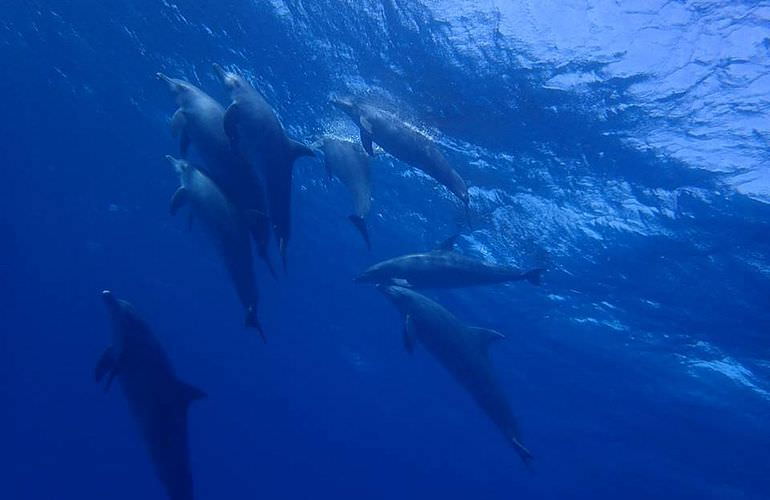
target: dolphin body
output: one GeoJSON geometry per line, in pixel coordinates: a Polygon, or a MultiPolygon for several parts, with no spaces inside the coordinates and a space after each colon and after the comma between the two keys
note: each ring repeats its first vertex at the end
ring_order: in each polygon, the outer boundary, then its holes
{"type": "Polygon", "coordinates": [[[392,114],[373,106],[351,98],[334,98],[331,102],[350,116],[360,131],[361,143],[369,155],[373,155],[373,142],[379,144],[384,150],[398,159],[421,170],[449,189],[468,208],[470,200],[466,183],[458,173],[454,170],[441,152],[429,138],[406,124],[392,114]]]}
{"type": "Polygon", "coordinates": [[[370,267],[353,280],[358,283],[393,284],[419,288],[442,288],[463,287],[526,280],[535,285],[539,284],[544,268],[538,268],[525,272],[509,266],[501,266],[485,262],[465,256],[453,250],[454,238],[450,238],[442,247],[431,252],[406,255],[384,261],[370,267]]]}
{"type": "Polygon", "coordinates": [[[170,500],[193,500],[193,488],[189,457],[187,418],[190,402],[206,397],[201,390],[178,379],[164,350],[147,325],[128,302],[118,299],[109,291],[105,290],[102,295],[112,323],[112,345],[106,349],[99,360],[95,370],[95,379],[98,383],[106,379],[105,391],[109,389],[113,379],[117,378],[147,447],[157,475],[164,487],[170,500]]]}
{"type": "Polygon", "coordinates": [[[406,350],[411,353],[417,340],[440,362],[453,377],[473,398],[479,406],[500,430],[507,441],[514,449],[525,463],[530,463],[532,456],[528,449],[521,444],[518,434],[516,422],[509,404],[492,371],[491,363],[488,356],[488,348],[490,344],[505,337],[498,332],[488,329],[465,326],[452,314],[442,306],[424,296],[406,288],[395,286],[378,286],[381,290],[405,317],[403,339],[406,350]]]}
{"type": "Polygon", "coordinates": [[[291,235],[291,200],[293,165],[295,160],[302,156],[315,156],[313,150],[302,144],[289,138],[274,111],[259,91],[253,87],[240,75],[226,70],[218,64],[214,64],[214,68],[230,94],[232,102],[224,113],[224,129],[233,149],[244,155],[260,169],[265,185],[270,217],[279,245],[279,249],[285,269],[287,245],[291,235]]]}
{"type": "Polygon", "coordinates": [[[244,214],[233,205],[212,179],[186,161],[167,156],[167,158],[179,176],[181,185],[174,194],[170,203],[170,212],[174,216],[182,206],[190,205],[192,220],[200,221],[203,228],[217,248],[234,285],[240,300],[246,311],[245,325],[257,329],[264,340],[264,334],[257,317],[258,292],[254,273],[249,230],[244,214]]]}
{"type": "Polygon", "coordinates": [[[371,208],[371,185],[369,160],[360,146],[353,142],[330,138],[325,138],[322,144],[325,166],[330,177],[337,176],[350,192],[353,198],[354,212],[348,217],[362,236],[367,246],[371,250],[371,244],[365,219],[371,208]]]}
{"type": "Polygon", "coordinates": [[[224,129],[225,110],[219,103],[197,87],[183,80],[171,78],[161,73],[157,73],[157,78],[167,83],[176,100],[179,107],[172,117],[171,123],[172,133],[180,138],[180,151],[182,158],[186,158],[191,145],[193,145],[208,173],[238,208],[260,216],[249,218],[250,228],[260,256],[265,262],[272,274],[275,274],[267,251],[270,238],[270,223],[266,215],[267,209],[264,189],[258,177],[245,160],[234,152],[224,129]]]}

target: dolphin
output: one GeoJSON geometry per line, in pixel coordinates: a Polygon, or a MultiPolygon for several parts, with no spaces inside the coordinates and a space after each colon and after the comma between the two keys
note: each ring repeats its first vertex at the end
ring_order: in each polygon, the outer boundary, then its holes
{"type": "MultiPolygon", "coordinates": [[[[234,152],[224,129],[225,110],[219,103],[197,87],[183,80],[171,78],[161,73],[157,73],[157,78],[165,82],[176,98],[178,108],[171,120],[172,133],[180,138],[180,150],[182,158],[186,158],[191,144],[195,148],[209,176],[216,181],[219,186],[239,209],[261,214],[267,214],[266,198],[263,185],[246,160],[234,152]]],[[[270,236],[270,224],[267,215],[250,218],[250,229],[257,245],[259,255],[264,261],[271,273],[275,275],[268,251],[270,236]]]]}
{"type": "Polygon", "coordinates": [[[182,206],[190,205],[192,219],[200,221],[204,230],[215,244],[222,258],[240,299],[246,311],[245,326],[257,328],[264,341],[264,333],[257,318],[258,293],[254,273],[248,225],[245,219],[247,215],[236,208],[219,188],[216,183],[203,172],[184,160],[165,156],[179,176],[181,185],[173,195],[170,205],[170,214],[175,215],[182,206]]]}
{"type": "Polygon", "coordinates": [[[464,205],[467,211],[470,201],[467,186],[464,180],[452,167],[433,141],[392,114],[356,99],[345,97],[331,99],[332,103],[347,114],[360,130],[361,143],[369,155],[373,155],[373,142],[378,144],[387,152],[399,160],[421,170],[449,189],[464,205]]]}
{"type": "Polygon", "coordinates": [[[100,358],[95,369],[95,379],[98,384],[105,380],[105,391],[109,389],[113,379],[117,378],[147,447],[157,475],[164,487],[170,500],[193,500],[193,487],[189,459],[187,418],[190,402],[206,397],[203,391],[178,379],[166,354],[148,326],[128,302],[116,298],[108,289],[101,293],[112,323],[112,345],[106,349],[100,358]]]}
{"type": "Polygon", "coordinates": [[[534,285],[539,285],[544,268],[537,268],[524,272],[516,268],[488,263],[462,255],[452,249],[456,238],[452,237],[438,249],[431,252],[406,255],[390,259],[373,265],[353,280],[358,283],[392,284],[420,288],[445,288],[475,286],[525,280],[534,285]]]}
{"type": "Polygon", "coordinates": [[[409,352],[413,352],[416,341],[420,342],[473,398],[479,406],[503,434],[505,438],[525,463],[530,463],[532,456],[528,449],[521,444],[515,419],[509,404],[493,373],[491,363],[488,356],[488,348],[490,344],[505,337],[498,332],[489,329],[465,326],[450,312],[434,301],[409,289],[397,286],[377,286],[405,317],[403,337],[405,349],[409,352]]]}
{"type": "Polygon", "coordinates": [[[326,169],[330,177],[337,176],[350,192],[353,198],[354,212],[348,218],[361,234],[368,248],[372,249],[365,219],[371,209],[371,187],[369,162],[368,158],[360,146],[352,142],[348,141],[330,138],[324,138],[322,145],[326,169]]]}
{"type": "Polygon", "coordinates": [[[296,159],[302,156],[315,156],[312,149],[288,137],[274,110],[260,93],[240,75],[226,70],[216,62],[213,66],[233,100],[225,112],[224,121],[224,128],[232,147],[244,155],[260,169],[264,180],[269,209],[269,214],[279,245],[279,249],[285,270],[287,245],[291,234],[291,198],[293,166],[296,159]]]}

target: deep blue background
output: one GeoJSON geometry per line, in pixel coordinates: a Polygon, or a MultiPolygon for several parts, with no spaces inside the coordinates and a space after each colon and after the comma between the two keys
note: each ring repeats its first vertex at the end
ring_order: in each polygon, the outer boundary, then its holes
{"type": "MultiPolygon", "coordinates": [[[[648,117],[634,109],[600,119],[587,112],[583,96],[544,89],[542,70],[520,66],[514,44],[495,31],[478,60],[452,46],[452,29],[416,2],[291,2],[280,8],[263,1],[111,2],[107,1],[4,2],[0,24],[0,169],[0,314],[0,496],[10,499],[160,499],[164,498],[118,390],[105,395],[90,379],[95,361],[110,339],[99,291],[108,287],[137,306],[166,347],[181,377],[211,395],[191,408],[190,440],[197,498],[639,498],[758,499],[770,497],[770,411],[768,206],[733,190],[716,175],[620,140],[618,131],[631,131],[648,117]],[[289,249],[289,275],[274,282],[260,265],[261,318],[270,340],[266,346],[241,326],[242,312],[214,253],[199,236],[168,215],[167,203],[178,182],[162,155],[177,152],[166,125],[174,103],[153,77],[156,71],[187,78],[224,102],[210,63],[235,64],[255,79],[294,136],[310,141],[327,133],[353,135],[354,129],[326,102],[331,92],[364,92],[435,134],[471,186],[475,213],[472,230],[462,226],[461,211],[444,191],[383,155],[374,161],[373,253],[368,253],[345,217],[351,206],[343,187],[328,180],[319,161],[302,159],[295,170],[294,236],[289,249]],[[491,354],[521,424],[523,440],[536,456],[534,473],[528,472],[473,403],[422,349],[411,358],[402,350],[400,317],[374,290],[352,285],[352,276],[372,262],[411,251],[425,250],[460,229],[464,252],[523,266],[545,263],[550,270],[541,289],[518,284],[432,294],[470,324],[495,328],[509,336],[491,354]]],[[[617,104],[632,80],[605,82],[599,93],[617,104]]]]}

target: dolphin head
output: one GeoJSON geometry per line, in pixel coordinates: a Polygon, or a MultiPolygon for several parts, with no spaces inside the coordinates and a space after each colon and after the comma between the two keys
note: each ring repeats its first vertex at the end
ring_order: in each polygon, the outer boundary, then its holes
{"type": "Polygon", "coordinates": [[[109,290],[102,290],[101,295],[104,303],[107,309],[113,328],[113,347],[121,349],[125,343],[126,334],[131,331],[131,326],[141,322],[133,308],[128,302],[119,299],[109,290]]]}
{"type": "Polygon", "coordinates": [[[387,297],[401,312],[406,314],[413,308],[415,301],[415,293],[407,288],[394,285],[377,285],[377,289],[387,297]]]}
{"type": "Polygon", "coordinates": [[[170,155],[165,155],[166,160],[172,165],[177,174],[181,175],[189,171],[192,167],[189,162],[183,159],[177,159],[170,155]]]}
{"type": "Polygon", "coordinates": [[[370,267],[361,273],[353,279],[354,283],[381,283],[387,281],[389,277],[387,276],[383,265],[381,264],[376,264],[370,267]]]}
{"type": "Polygon", "coordinates": [[[213,63],[213,68],[227,89],[231,92],[250,87],[249,85],[243,77],[233,72],[225,70],[222,66],[216,63],[213,63]]]}
{"type": "Polygon", "coordinates": [[[339,96],[335,96],[330,98],[330,102],[336,107],[342,110],[352,118],[356,121],[359,114],[358,106],[354,99],[350,97],[339,96]]]}
{"type": "Polygon", "coordinates": [[[185,100],[191,96],[192,96],[196,89],[192,84],[183,80],[169,77],[162,73],[159,72],[155,74],[157,79],[166,83],[170,91],[176,96],[178,104],[182,105],[185,100]]]}

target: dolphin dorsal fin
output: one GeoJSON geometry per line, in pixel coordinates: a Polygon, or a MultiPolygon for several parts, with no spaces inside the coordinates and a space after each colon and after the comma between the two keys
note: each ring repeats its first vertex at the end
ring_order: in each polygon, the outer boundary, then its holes
{"type": "Polygon", "coordinates": [[[460,236],[460,234],[456,234],[451,236],[439,244],[439,246],[433,251],[440,252],[445,252],[452,251],[455,247],[460,236]]]}
{"type": "Polygon", "coordinates": [[[314,149],[298,141],[293,140],[289,138],[289,142],[291,153],[294,159],[305,156],[306,157],[316,157],[316,153],[314,149]]]}
{"type": "Polygon", "coordinates": [[[187,403],[197,400],[203,399],[207,397],[206,393],[200,389],[192,385],[177,379],[179,389],[183,400],[187,403]]]}
{"type": "Polygon", "coordinates": [[[475,339],[477,339],[482,350],[486,352],[490,344],[496,341],[504,339],[505,335],[495,330],[477,327],[467,327],[475,339]]]}
{"type": "Polygon", "coordinates": [[[187,190],[183,187],[179,187],[172,197],[170,201],[170,213],[172,216],[176,214],[181,207],[185,205],[188,201],[188,194],[187,190]]]}

